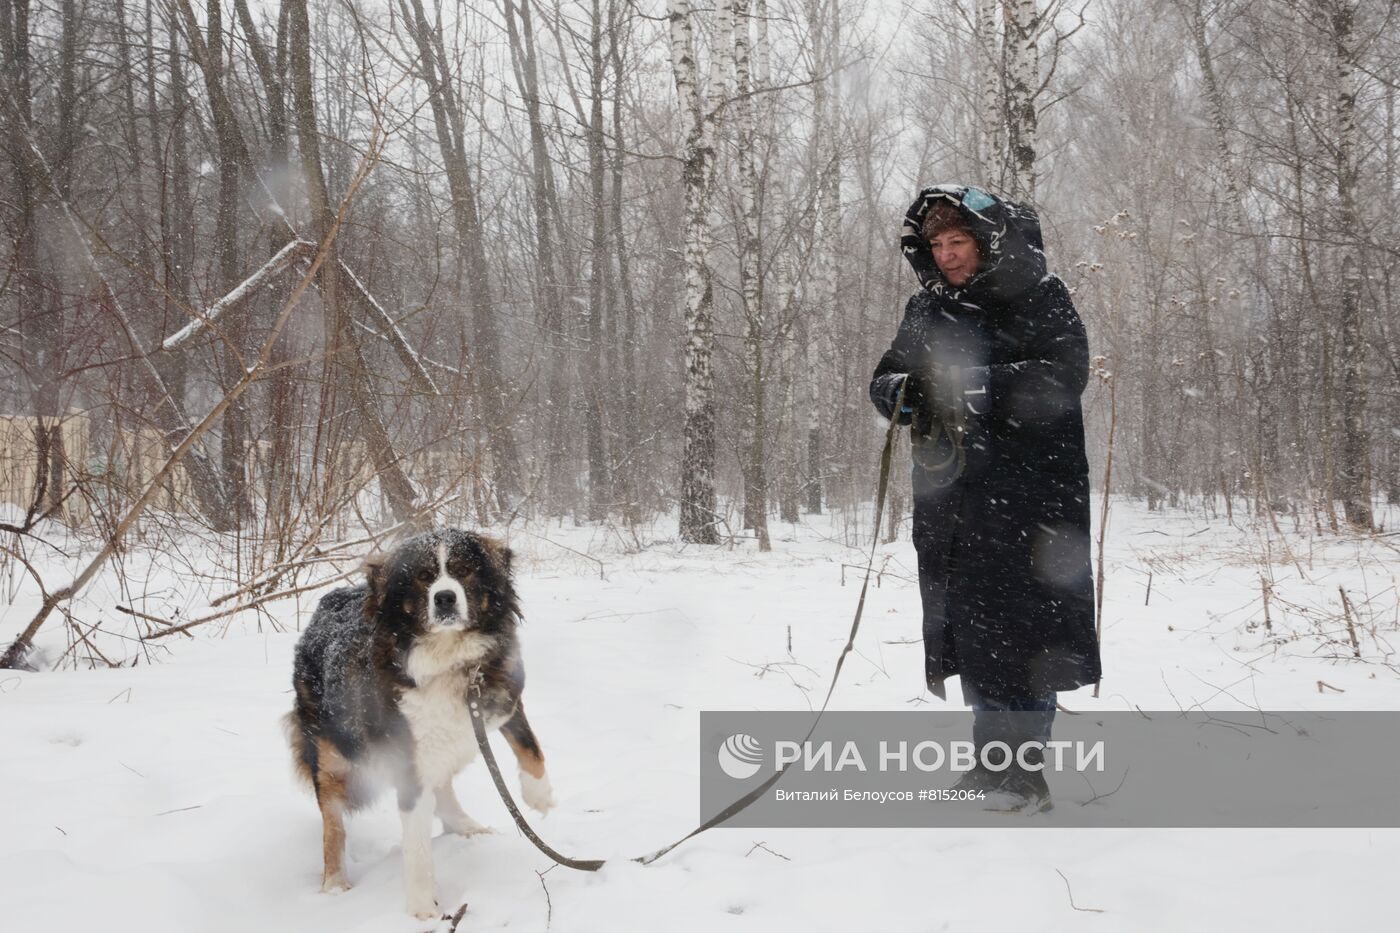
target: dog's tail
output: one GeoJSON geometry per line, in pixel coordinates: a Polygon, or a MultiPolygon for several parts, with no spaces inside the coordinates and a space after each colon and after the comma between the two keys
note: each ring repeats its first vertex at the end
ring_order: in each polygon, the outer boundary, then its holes
{"type": "MultiPolygon", "coordinates": [[[[293,770],[300,784],[315,792],[322,754],[321,743],[327,740],[314,738],[303,728],[297,711],[293,710],[282,717],[283,728],[292,753],[293,770]]],[[[354,766],[345,761],[333,747],[328,746],[326,752],[332,759],[324,763],[333,775],[338,775],[343,781],[344,804],[349,811],[358,810],[373,802],[381,789],[375,775],[363,768],[354,766]]]]}
{"type": "Polygon", "coordinates": [[[317,765],[317,753],[316,742],[303,730],[298,713],[294,710],[282,716],[283,729],[292,753],[294,771],[299,781],[309,789],[315,790],[315,776],[317,765]]]}

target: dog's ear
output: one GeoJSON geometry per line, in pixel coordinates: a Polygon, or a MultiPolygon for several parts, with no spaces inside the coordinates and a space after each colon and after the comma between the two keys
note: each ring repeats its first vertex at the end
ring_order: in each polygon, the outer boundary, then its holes
{"type": "Polygon", "coordinates": [[[367,557],[363,563],[362,568],[366,578],[367,588],[364,610],[366,615],[372,617],[378,615],[383,603],[387,573],[388,557],[380,552],[367,557]]]}
{"type": "Polygon", "coordinates": [[[495,607],[501,613],[503,618],[519,621],[523,619],[512,579],[513,554],[510,548],[501,541],[482,535],[477,536],[484,560],[490,571],[488,587],[495,607]]]}
{"type": "Polygon", "coordinates": [[[478,536],[483,554],[497,575],[508,581],[512,575],[513,552],[507,545],[493,538],[483,535],[478,536]]]}

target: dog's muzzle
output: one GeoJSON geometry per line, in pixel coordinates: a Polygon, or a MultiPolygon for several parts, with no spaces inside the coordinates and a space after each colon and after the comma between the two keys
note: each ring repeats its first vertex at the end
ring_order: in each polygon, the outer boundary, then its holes
{"type": "Polygon", "coordinates": [[[432,624],[445,627],[467,627],[470,623],[468,616],[465,594],[457,581],[449,579],[434,584],[429,595],[429,620],[432,624]]]}

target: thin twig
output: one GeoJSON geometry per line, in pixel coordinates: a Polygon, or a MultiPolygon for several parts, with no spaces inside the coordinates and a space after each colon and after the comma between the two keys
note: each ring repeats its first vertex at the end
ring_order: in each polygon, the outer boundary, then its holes
{"type": "Polygon", "coordinates": [[[1056,871],[1064,881],[1072,908],[1078,911],[1101,913],[1105,913],[1104,909],[1088,907],[1080,907],[1075,904],[1071,887],[1067,877],[1057,867],[1056,871]]]}
{"type": "Polygon", "coordinates": [[[358,567],[328,578],[301,586],[264,595],[249,602],[200,617],[178,626],[163,629],[146,636],[146,641],[165,637],[173,634],[184,633],[195,627],[251,609],[261,606],[266,603],[298,595],[348,578],[360,572],[358,567]]]}
{"type": "Polygon", "coordinates": [[[791,861],[791,858],[769,848],[764,842],[760,841],[755,843],[751,849],[746,853],[746,857],[756,850],[761,849],[769,853],[786,861],[791,861]]]}
{"type": "Polygon", "coordinates": [[[536,871],[536,873],[546,898],[547,911],[546,930],[548,930],[552,922],[552,899],[544,878],[544,875],[553,870],[558,865],[552,865],[544,871],[536,871]]]}

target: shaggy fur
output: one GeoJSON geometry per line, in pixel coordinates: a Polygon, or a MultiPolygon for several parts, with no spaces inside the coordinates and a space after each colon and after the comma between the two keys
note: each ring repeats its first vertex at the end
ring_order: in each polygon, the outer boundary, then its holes
{"type": "Polygon", "coordinates": [[[525,802],[543,813],[554,803],[542,753],[525,715],[521,697],[525,678],[515,629],[521,616],[511,577],[511,552],[502,544],[482,535],[451,529],[416,536],[392,553],[366,562],[366,584],[339,589],[324,596],[296,648],[293,681],[297,700],[286,722],[298,774],[314,789],[323,821],[324,891],[341,891],[349,887],[344,871],[345,814],[369,802],[382,779],[395,789],[403,822],[405,879],[409,911],[420,917],[437,916],[430,851],[431,819],[436,814],[449,831],[467,835],[486,830],[462,810],[452,790],[452,778],[478,754],[467,703],[470,676],[479,671],[486,727],[501,730],[518,758],[525,802]]]}

